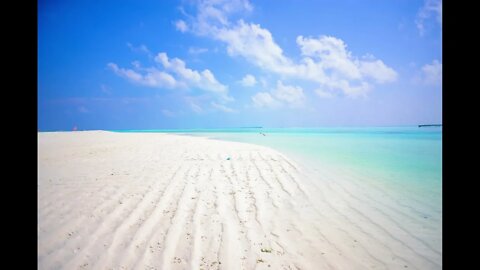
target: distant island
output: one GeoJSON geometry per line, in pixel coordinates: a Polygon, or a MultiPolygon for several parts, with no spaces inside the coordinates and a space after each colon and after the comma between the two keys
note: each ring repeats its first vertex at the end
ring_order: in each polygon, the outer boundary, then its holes
{"type": "Polygon", "coordinates": [[[418,127],[440,127],[443,125],[441,124],[426,124],[422,125],[418,125],[418,127]]]}

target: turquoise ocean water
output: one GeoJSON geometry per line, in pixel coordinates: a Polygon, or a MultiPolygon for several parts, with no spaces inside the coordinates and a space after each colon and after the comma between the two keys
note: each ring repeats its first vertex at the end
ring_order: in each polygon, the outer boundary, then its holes
{"type": "Polygon", "coordinates": [[[441,220],[442,188],[442,127],[422,127],[412,126],[408,127],[314,128],[241,128],[219,129],[169,130],[132,130],[120,132],[166,132],[208,137],[214,139],[251,143],[270,147],[302,163],[314,170],[318,167],[327,167],[338,173],[352,176],[355,181],[373,184],[381,187],[401,200],[409,198],[429,206],[430,212],[436,213],[441,220]]]}

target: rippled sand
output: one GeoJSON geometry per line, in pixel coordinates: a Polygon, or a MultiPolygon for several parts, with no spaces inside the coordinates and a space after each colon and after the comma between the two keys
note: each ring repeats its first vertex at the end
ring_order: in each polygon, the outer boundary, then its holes
{"type": "Polygon", "coordinates": [[[400,203],[379,188],[365,187],[355,182],[328,172],[313,174],[278,152],[265,147],[241,143],[218,141],[197,137],[155,133],[117,133],[98,131],[83,132],[38,133],[38,269],[407,269],[441,269],[441,227],[435,225],[441,222],[433,217],[425,221],[425,209],[400,203]]]}

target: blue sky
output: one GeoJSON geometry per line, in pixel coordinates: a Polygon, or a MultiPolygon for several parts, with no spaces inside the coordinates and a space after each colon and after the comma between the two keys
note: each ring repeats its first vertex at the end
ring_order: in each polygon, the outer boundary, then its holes
{"type": "Polygon", "coordinates": [[[442,33],[441,0],[342,1],[284,0],[274,1],[233,0],[189,1],[51,1],[38,2],[38,124],[40,130],[71,130],[73,126],[83,129],[133,129],[202,128],[253,126],[278,127],[355,126],[412,125],[422,123],[442,123],[442,33]]]}

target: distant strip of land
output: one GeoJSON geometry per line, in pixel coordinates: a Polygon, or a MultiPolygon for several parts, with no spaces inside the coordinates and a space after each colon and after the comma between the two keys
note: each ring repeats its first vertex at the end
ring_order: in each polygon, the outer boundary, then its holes
{"type": "Polygon", "coordinates": [[[438,127],[443,125],[441,124],[425,124],[421,125],[418,125],[418,127],[438,127]]]}

